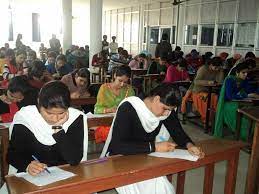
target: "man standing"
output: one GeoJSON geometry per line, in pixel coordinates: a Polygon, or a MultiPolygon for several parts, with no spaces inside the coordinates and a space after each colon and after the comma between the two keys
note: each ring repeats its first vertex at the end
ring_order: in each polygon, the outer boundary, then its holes
{"type": "Polygon", "coordinates": [[[61,46],[59,39],[57,39],[55,34],[52,34],[52,37],[49,41],[50,46],[50,50],[54,52],[58,55],[60,54],[60,50],[61,46]]]}
{"type": "Polygon", "coordinates": [[[114,41],[116,41],[116,36],[112,36],[112,42],[111,42],[109,47],[110,49],[110,54],[111,56],[118,53],[118,43],[114,41]]]}

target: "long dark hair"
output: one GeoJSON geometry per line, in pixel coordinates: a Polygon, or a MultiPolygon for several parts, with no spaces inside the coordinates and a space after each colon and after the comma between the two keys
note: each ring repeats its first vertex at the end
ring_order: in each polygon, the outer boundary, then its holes
{"type": "Polygon", "coordinates": [[[150,93],[145,97],[152,97],[159,96],[160,98],[160,102],[168,106],[178,106],[181,102],[181,95],[179,90],[174,84],[170,83],[162,83],[150,91],[150,93]]]}
{"type": "Polygon", "coordinates": [[[68,88],[65,84],[60,81],[53,81],[49,82],[42,87],[39,93],[38,102],[38,108],[43,107],[47,109],[48,108],[59,108],[68,109],[70,106],[71,99],[70,97],[70,93],[68,88]]]}

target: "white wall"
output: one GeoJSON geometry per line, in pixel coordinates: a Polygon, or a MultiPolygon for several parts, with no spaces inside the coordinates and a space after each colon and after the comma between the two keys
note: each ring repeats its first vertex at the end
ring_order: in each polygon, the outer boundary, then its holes
{"type": "MultiPolygon", "coordinates": [[[[223,51],[225,51],[231,54],[238,53],[244,54],[248,51],[252,51],[259,57],[259,0],[191,0],[180,5],[180,9],[178,43],[186,54],[188,52],[195,47],[201,54],[207,51],[211,51],[217,54],[223,51]],[[218,28],[221,24],[233,24],[233,43],[229,46],[217,46],[218,28]],[[185,25],[197,25],[198,27],[197,44],[193,45],[185,45],[184,41],[185,33],[185,25]],[[212,46],[201,45],[201,37],[202,27],[207,24],[214,26],[214,37],[212,46]],[[245,44],[249,45],[251,46],[245,46],[245,44]]],[[[133,7],[125,6],[127,8],[122,8],[105,11],[104,16],[104,33],[108,35],[108,37],[112,36],[111,32],[116,31],[119,36],[124,38],[118,38],[119,45],[126,47],[134,55],[144,48],[150,51],[154,54],[154,45],[147,43],[148,44],[142,42],[142,46],[138,50],[132,49],[132,43],[128,44],[124,43],[126,38],[128,41],[128,31],[121,31],[121,27],[128,23],[126,15],[128,15],[128,10],[135,9],[141,10],[141,6],[145,7],[140,14],[144,16],[138,21],[139,27],[143,33],[144,26],[148,29],[152,27],[157,27],[159,28],[176,26],[177,16],[177,7],[172,6],[171,1],[165,2],[145,1],[145,5],[137,5],[133,7]],[[139,21],[142,19],[144,24],[140,26],[141,22],[139,21]]],[[[144,34],[139,34],[143,39],[144,34]]],[[[131,31],[131,33],[136,33],[136,31],[131,31]]],[[[148,39],[150,35],[147,33],[148,39]]],[[[176,46],[172,44],[173,48],[176,46]]],[[[161,37],[161,31],[159,37],[161,37]]]]}

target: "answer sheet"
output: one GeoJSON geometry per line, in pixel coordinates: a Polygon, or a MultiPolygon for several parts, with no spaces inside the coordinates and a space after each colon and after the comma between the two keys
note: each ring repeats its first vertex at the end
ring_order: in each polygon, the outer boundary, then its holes
{"type": "Polygon", "coordinates": [[[178,149],[173,150],[175,151],[169,152],[154,152],[149,154],[149,156],[159,157],[168,158],[175,158],[187,160],[192,161],[196,161],[198,160],[198,156],[194,156],[189,153],[188,150],[178,149]]]}

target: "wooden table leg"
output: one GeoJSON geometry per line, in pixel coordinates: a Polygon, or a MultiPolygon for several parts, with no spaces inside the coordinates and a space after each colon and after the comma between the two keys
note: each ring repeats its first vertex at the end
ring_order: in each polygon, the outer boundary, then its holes
{"type": "Polygon", "coordinates": [[[206,116],[205,120],[206,118],[205,125],[205,133],[208,133],[209,132],[209,128],[210,114],[211,99],[212,87],[211,85],[209,88],[208,86],[209,91],[208,92],[207,103],[206,116]]]}
{"type": "Polygon", "coordinates": [[[234,194],[235,192],[235,188],[237,172],[239,156],[239,149],[232,154],[231,155],[231,160],[230,158],[227,162],[227,170],[226,174],[225,183],[224,194],[234,194]]]}
{"type": "Polygon", "coordinates": [[[176,194],[184,194],[185,177],[185,171],[181,171],[183,172],[179,172],[177,176],[177,181],[176,194]]]}
{"type": "Polygon", "coordinates": [[[237,109],[237,114],[236,112],[237,116],[236,125],[236,130],[235,135],[236,137],[235,136],[236,140],[239,140],[240,136],[240,132],[241,124],[242,113],[240,113],[237,109]]]}
{"type": "Polygon", "coordinates": [[[213,187],[214,171],[214,163],[213,163],[206,165],[205,168],[205,170],[204,183],[203,188],[203,194],[212,194],[213,187]]]}
{"type": "Polygon", "coordinates": [[[259,176],[259,155],[258,151],[259,147],[259,124],[257,121],[254,133],[252,149],[249,165],[248,170],[247,177],[245,194],[258,194],[259,176]]]}

